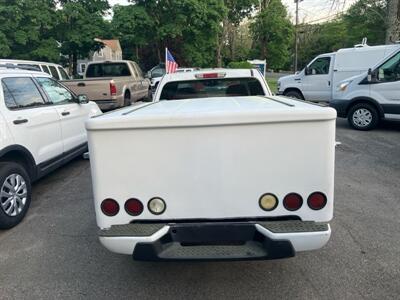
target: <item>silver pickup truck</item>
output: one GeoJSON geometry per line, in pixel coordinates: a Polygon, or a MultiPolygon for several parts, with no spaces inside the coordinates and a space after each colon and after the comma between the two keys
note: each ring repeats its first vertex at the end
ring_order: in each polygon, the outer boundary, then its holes
{"type": "Polygon", "coordinates": [[[151,99],[151,94],[150,81],[144,77],[140,68],[135,62],[126,60],[118,61],[105,61],[89,63],[85,73],[84,79],[62,81],[62,83],[72,90],[76,94],[86,94],[89,99],[97,103],[102,110],[107,110],[127,106],[136,101],[143,99],[151,99]]]}

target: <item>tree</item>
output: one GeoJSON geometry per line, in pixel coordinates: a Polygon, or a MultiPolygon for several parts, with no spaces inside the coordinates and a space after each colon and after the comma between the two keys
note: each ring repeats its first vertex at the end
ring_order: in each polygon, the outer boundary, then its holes
{"type": "Polygon", "coordinates": [[[55,27],[58,21],[56,13],[56,3],[52,0],[20,0],[16,1],[8,0],[0,0],[0,23],[2,24],[0,30],[0,55],[5,58],[30,59],[58,62],[59,58],[59,50],[57,42],[55,38],[55,27]]]}
{"type": "Polygon", "coordinates": [[[245,18],[249,17],[254,10],[256,5],[258,4],[258,0],[223,0],[226,12],[222,22],[222,26],[218,32],[217,38],[218,42],[217,49],[217,64],[220,68],[222,65],[223,47],[227,48],[228,52],[224,56],[228,58],[228,60],[232,61],[236,59],[236,55],[235,51],[236,49],[235,44],[236,38],[238,34],[238,30],[241,23],[245,18]]]}
{"type": "Polygon", "coordinates": [[[325,53],[333,52],[348,45],[347,36],[347,29],[345,24],[342,19],[338,19],[320,24],[306,25],[302,25],[299,30],[299,43],[298,62],[300,68],[304,67],[311,59],[320,54],[325,53]]]}
{"type": "Polygon", "coordinates": [[[368,45],[376,45],[385,43],[385,35],[386,25],[385,27],[386,4],[386,0],[360,0],[354,4],[341,16],[331,21],[319,24],[307,25],[302,25],[300,29],[299,40],[300,38],[299,61],[299,65],[303,67],[313,58],[318,54],[336,51],[341,48],[352,47],[361,42],[364,37],[368,37],[368,45]]]}
{"type": "Polygon", "coordinates": [[[390,43],[392,42],[399,41],[400,39],[400,0],[386,0],[387,2],[387,24],[386,39],[386,43],[390,43]]]}
{"type": "Polygon", "coordinates": [[[359,43],[366,36],[369,44],[384,44],[385,42],[386,20],[387,4],[387,0],[360,0],[353,5],[352,5],[346,13],[341,18],[345,24],[346,30],[346,40],[348,45],[353,45],[359,43]]]}
{"type": "Polygon", "coordinates": [[[262,59],[267,59],[267,63],[270,68],[277,69],[283,68],[290,59],[289,47],[292,45],[294,28],[292,23],[290,22],[287,11],[281,0],[270,0],[266,8],[262,9],[254,19],[251,25],[251,33],[253,37],[253,56],[262,59]]]}
{"type": "Polygon", "coordinates": [[[146,54],[146,58],[154,63],[160,62],[164,60],[164,49],[168,46],[180,65],[202,66],[207,66],[215,64],[214,54],[217,42],[215,38],[219,29],[222,18],[225,13],[224,9],[223,0],[171,0],[167,1],[149,0],[134,0],[129,10],[134,14],[135,21],[129,22],[123,21],[122,14],[119,14],[113,24],[115,24],[116,32],[131,32],[129,44],[134,45],[142,45],[142,51],[146,54]],[[139,42],[143,36],[143,43],[139,42]],[[156,62],[151,58],[156,57],[156,62]],[[140,18],[135,14],[141,14],[140,18]],[[143,47],[148,45],[147,49],[143,47]]]}
{"type": "Polygon", "coordinates": [[[111,25],[113,33],[119,38],[125,57],[131,57],[136,60],[139,60],[139,49],[150,44],[152,41],[152,30],[154,27],[153,21],[147,13],[143,6],[135,5],[121,6],[117,5],[113,7],[113,17],[111,25]]]}
{"type": "Polygon", "coordinates": [[[62,9],[57,11],[60,18],[57,30],[58,35],[58,39],[61,43],[61,49],[62,53],[68,55],[70,68],[72,67],[72,74],[77,75],[77,59],[80,57],[87,57],[90,51],[98,51],[103,45],[93,39],[98,37],[102,37],[108,25],[103,18],[109,8],[108,0],[60,0],[60,4],[62,5],[62,9]]]}

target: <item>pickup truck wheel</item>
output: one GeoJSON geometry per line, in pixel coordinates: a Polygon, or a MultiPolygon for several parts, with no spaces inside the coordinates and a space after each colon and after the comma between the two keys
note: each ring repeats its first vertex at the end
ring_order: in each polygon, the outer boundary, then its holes
{"type": "Polygon", "coordinates": [[[124,96],[124,107],[132,105],[131,104],[131,97],[129,92],[126,92],[124,96]]]}
{"type": "Polygon", "coordinates": [[[373,129],[378,125],[379,121],[379,115],[376,109],[371,105],[367,103],[361,103],[357,104],[350,108],[348,115],[348,121],[351,127],[355,129],[365,131],[373,129]]]}
{"type": "Polygon", "coordinates": [[[153,94],[152,96],[152,91],[149,87],[148,94],[145,100],[148,102],[151,102],[152,100],[153,94]]]}
{"type": "Polygon", "coordinates": [[[291,98],[302,100],[304,100],[304,99],[300,92],[294,90],[290,90],[290,91],[284,93],[284,96],[291,98]]]}
{"type": "Polygon", "coordinates": [[[0,229],[9,229],[21,222],[29,208],[31,200],[31,184],[29,175],[21,165],[13,162],[1,162],[0,165],[0,229]]]}

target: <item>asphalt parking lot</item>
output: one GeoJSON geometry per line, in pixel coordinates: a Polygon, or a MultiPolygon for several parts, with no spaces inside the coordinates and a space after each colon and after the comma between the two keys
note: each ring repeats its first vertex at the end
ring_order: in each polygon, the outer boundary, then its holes
{"type": "Polygon", "coordinates": [[[110,253],[99,244],[93,209],[89,161],[78,159],[34,184],[32,206],[25,220],[14,229],[0,232],[0,299],[140,299],[144,298],[183,299],[233,298],[254,299],[399,299],[400,292],[400,123],[385,123],[375,131],[363,132],[351,130],[343,119],[337,122],[337,140],[343,143],[337,150],[336,161],[335,215],[332,225],[333,234],[329,244],[319,251],[298,254],[295,258],[276,261],[194,263],[157,263],[133,262],[130,257],[110,253]]]}

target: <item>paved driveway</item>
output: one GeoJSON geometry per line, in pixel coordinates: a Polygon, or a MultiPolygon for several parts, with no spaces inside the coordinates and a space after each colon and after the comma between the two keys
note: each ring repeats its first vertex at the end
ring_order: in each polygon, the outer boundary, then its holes
{"type": "Polygon", "coordinates": [[[76,160],[34,185],[34,196],[31,209],[24,222],[12,230],[0,232],[0,299],[135,299],[144,298],[167,299],[204,299],[208,298],[277,299],[359,299],[363,298],[380,299],[398,299],[400,294],[400,123],[387,124],[372,132],[360,132],[349,129],[345,120],[338,120],[337,139],[343,143],[337,150],[336,179],[336,206],[332,239],[326,247],[319,251],[300,254],[294,258],[280,261],[206,263],[155,263],[133,262],[130,257],[109,253],[97,241],[95,220],[92,204],[92,196],[89,163],[83,160],[76,160]]]}

